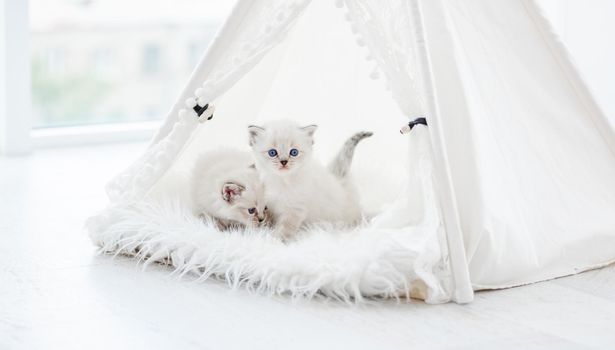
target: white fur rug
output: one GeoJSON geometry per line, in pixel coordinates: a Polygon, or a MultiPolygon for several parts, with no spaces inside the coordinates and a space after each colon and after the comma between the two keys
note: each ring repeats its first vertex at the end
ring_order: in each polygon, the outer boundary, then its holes
{"type": "Polygon", "coordinates": [[[369,223],[352,230],[343,231],[330,227],[314,227],[303,233],[294,241],[286,244],[271,236],[266,231],[220,232],[202,221],[176,203],[156,204],[142,204],[110,208],[96,217],[89,219],[86,226],[94,242],[100,246],[102,252],[135,256],[146,265],[152,262],[160,262],[172,265],[180,275],[191,273],[203,280],[213,277],[225,279],[232,288],[242,286],[261,293],[306,298],[321,296],[351,302],[358,302],[368,298],[395,298],[417,296],[434,303],[447,301],[449,296],[442,275],[447,275],[435,235],[423,234],[424,229],[375,229],[369,223]]]}

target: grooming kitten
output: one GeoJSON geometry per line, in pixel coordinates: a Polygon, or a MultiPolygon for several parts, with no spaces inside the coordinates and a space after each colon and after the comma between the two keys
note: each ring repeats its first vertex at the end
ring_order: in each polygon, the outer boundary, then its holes
{"type": "Polygon", "coordinates": [[[358,195],[347,177],[356,145],[363,139],[373,134],[369,132],[360,132],[349,139],[327,169],[312,157],[313,135],[317,127],[313,125],[301,127],[290,121],[283,120],[269,123],[263,126],[249,126],[250,142],[255,157],[256,167],[266,187],[266,198],[276,219],[276,231],[284,239],[291,237],[303,225],[322,221],[345,224],[355,224],[360,220],[361,214],[358,202],[358,195]]]}
{"type": "Polygon", "coordinates": [[[198,158],[193,171],[192,188],[192,194],[195,213],[213,220],[220,229],[224,230],[233,228],[254,227],[270,224],[271,218],[265,205],[265,194],[263,185],[254,166],[254,161],[250,153],[236,150],[226,149],[201,154],[198,158]]]}

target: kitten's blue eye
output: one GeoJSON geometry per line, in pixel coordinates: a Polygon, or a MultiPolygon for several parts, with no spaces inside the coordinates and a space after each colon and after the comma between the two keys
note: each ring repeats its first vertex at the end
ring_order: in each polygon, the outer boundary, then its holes
{"type": "Polygon", "coordinates": [[[256,212],[256,208],[249,208],[248,211],[249,214],[252,215],[256,212]]]}
{"type": "Polygon", "coordinates": [[[274,156],[275,158],[278,154],[277,150],[273,149],[271,149],[268,151],[268,155],[273,158],[274,156]]]}
{"type": "Polygon", "coordinates": [[[290,155],[294,157],[298,156],[299,152],[297,149],[294,148],[290,150],[290,155]]]}

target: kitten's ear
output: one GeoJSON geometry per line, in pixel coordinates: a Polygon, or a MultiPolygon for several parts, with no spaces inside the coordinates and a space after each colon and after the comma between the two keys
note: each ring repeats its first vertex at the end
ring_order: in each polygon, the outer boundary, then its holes
{"type": "Polygon", "coordinates": [[[222,193],[222,199],[231,204],[232,204],[237,197],[241,196],[242,193],[245,189],[245,187],[235,183],[230,182],[223,184],[222,193]]]}
{"type": "Polygon", "coordinates": [[[306,126],[299,128],[306,133],[309,137],[313,137],[314,134],[317,128],[318,128],[317,125],[310,125],[306,126]]]}
{"type": "Polygon", "coordinates": [[[314,144],[313,136],[317,128],[317,125],[310,125],[302,127],[299,129],[301,130],[307,134],[310,139],[312,139],[312,144],[314,144]]]}
{"type": "Polygon", "coordinates": [[[254,125],[250,125],[248,126],[249,136],[249,145],[252,146],[256,143],[257,139],[265,132],[265,129],[261,127],[254,125]]]}

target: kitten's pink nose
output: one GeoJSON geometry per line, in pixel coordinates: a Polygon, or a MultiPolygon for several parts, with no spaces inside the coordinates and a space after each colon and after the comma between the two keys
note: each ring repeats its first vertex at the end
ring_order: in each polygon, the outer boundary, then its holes
{"type": "Polygon", "coordinates": [[[283,166],[287,166],[286,165],[288,162],[288,160],[280,160],[280,162],[283,166]]]}

